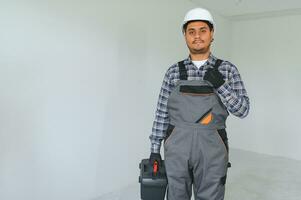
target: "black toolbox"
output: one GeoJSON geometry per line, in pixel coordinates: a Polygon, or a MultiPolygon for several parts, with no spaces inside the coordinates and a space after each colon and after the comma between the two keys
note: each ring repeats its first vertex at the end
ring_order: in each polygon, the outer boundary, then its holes
{"type": "Polygon", "coordinates": [[[141,199],[144,200],[164,200],[167,184],[167,180],[164,162],[163,160],[160,166],[153,166],[149,161],[149,159],[143,159],[139,165],[140,171],[139,181],[140,185],[140,191],[141,199]]]}

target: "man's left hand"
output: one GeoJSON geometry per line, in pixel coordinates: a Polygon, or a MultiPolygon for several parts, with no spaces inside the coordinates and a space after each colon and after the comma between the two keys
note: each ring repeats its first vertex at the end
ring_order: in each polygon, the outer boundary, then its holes
{"type": "Polygon", "coordinates": [[[206,72],[204,76],[204,80],[206,80],[210,82],[213,86],[216,89],[220,87],[220,86],[224,84],[225,80],[224,82],[223,76],[219,71],[217,68],[209,68],[206,72]]]}

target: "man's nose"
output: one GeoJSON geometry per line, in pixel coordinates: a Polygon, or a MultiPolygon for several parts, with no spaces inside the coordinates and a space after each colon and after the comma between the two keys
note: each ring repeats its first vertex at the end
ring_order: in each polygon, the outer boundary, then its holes
{"type": "Polygon", "coordinates": [[[201,34],[201,32],[196,32],[195,37],[196,38],[200,38],[201,34]]]}
{"type": "Polygon", "coordinates": [[[195,39],[200,39],[200,35],[198,34],[196,34],[194,38],[195,39]]]}

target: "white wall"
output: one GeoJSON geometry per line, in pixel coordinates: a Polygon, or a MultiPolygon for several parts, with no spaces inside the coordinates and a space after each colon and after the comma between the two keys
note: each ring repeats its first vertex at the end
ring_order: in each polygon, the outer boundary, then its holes
{"type": "MultiPolygon", "coordinates": [[[[138,162],[144,157],[149,156],[149,138],[158,94],[165,71],[172,64],[188,55],[180,30],[180,24],[185,12],[196,5],[185,1],[153,1],[149,2],[135,1],[83,1],[54,0],[50,1],[1,1],[0,6],[0,163],[0,200],[76,200],[93,199],[104,193],[112,191],[138,181],[138,162]]],[[[216,15],[216,20],[223,25],[218,28],[215,51],[217,55],[229,57],[229,50],[221,48],[227,44],[228,30],[227,21],[216,15]]]]}
{"type": "Polygon", "coordinates": [[[251,20],[243,19],[238,19],[233,21],[232,26],[232,45],[231,58],[239,68],[249,93],[251,104],[250,114],[246,119],[242,120],[231,118],[229,124],[231,143],[232,147],[263,153],[274,155],[278,155],[301,160],[301,148],[300,144],[301,138],[300,132],[298,124],[300,119],[301,106],[300,105],[300,83],[300,51],[301,41],[300,37],[301,33],[301,27],[298,25],[301,19],[301,15],[280,15],[278,16],[259,18],[253,16],[251,20]]]}

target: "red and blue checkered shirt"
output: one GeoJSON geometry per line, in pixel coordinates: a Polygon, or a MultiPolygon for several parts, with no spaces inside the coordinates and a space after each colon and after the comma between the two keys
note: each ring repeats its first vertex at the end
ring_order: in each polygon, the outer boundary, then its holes
{"type": "MultiPolygon", "coordinates": [[[[224,77],[225,83],[220,87],[216,91],[222,102],[230,113],[243,119],[248,114],[249,110],[249,99],[247,93],[240,75],[236,66],[228,61],[223,61],[218,69],[224,77]]],[[[153,123],[152,133],[149,137],[151,141],[151,152],[156,153],[160,153],[161,142],[165,137],[165,132],[168,126],[169,122],[169,117],[167,108],[167,104],[169,96],[171,92],[175,87],[176,83],[180,80],[179,68],[177,63],[169,68],[166,73],[164,77],[162,86],[160,92],[156,110],[155,115],[155,119],[153,123]]],[[[211,54],[205,64],[198,69],[191,61],[190,57],[184,60],[184,64],[187,70],[188,80],[203,80],[204,75],[208,68],[213,67],[217,59],[216,57],[211,54]]]]}

